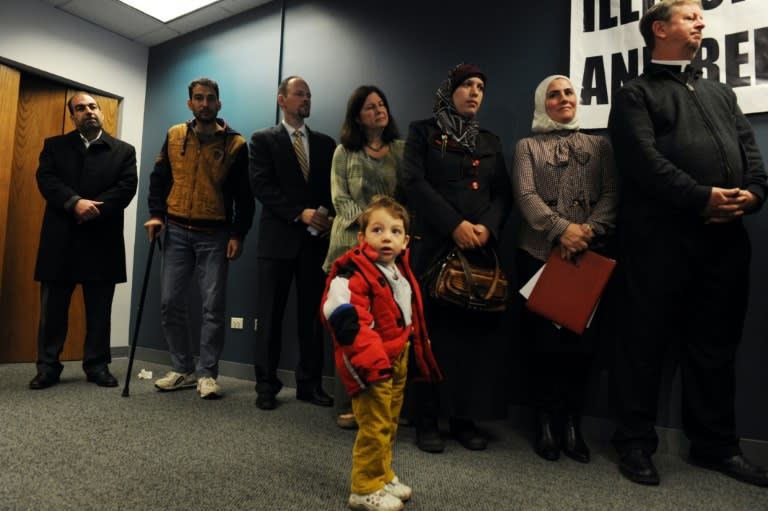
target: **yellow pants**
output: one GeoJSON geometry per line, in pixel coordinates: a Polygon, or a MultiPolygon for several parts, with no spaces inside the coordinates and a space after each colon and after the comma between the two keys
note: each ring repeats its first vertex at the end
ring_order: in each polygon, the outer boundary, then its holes
{"type": "Polygon", "coordinates": [[[359,427],[352,455],[353,461],[351,477],[351,493],[366,494],[375,492],[382,488],[396,476],[391,467],[392,461],[392,452],[398,426],[398,421],[402,406],[407,375],[408,355],[408,343],[393,363],[393,375],[391,379],[370,386],[352,398],[352,409],[359,427]]]}

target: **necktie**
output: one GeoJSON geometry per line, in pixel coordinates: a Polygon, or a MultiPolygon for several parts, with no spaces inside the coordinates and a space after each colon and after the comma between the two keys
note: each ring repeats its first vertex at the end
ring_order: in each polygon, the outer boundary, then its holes
{"type": "Polygon", "coordinates": [[[294,137],[295,137],[293,146],[305,181],[308,181],[309,177],[309,166],[306,155],[304,150],[304,146],[302,141],[303,133],[297,130],[294,133],[294,137]]]}

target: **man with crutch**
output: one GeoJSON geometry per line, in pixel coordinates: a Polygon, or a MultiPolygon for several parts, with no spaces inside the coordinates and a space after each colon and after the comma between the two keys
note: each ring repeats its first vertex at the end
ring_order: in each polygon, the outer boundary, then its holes
{"type": "Polygon", "coordinates": [[[217,382],[219,358],[223,349],[225,330],[225,303],[228,262],[241,256],[245,236],[252,224],[255,203],[250,191],[248,175],[248,153],[245,139],[217,116],[221,106],[218,83],[207,78],[197,78],[189,84],[187,105],[195,118],[187,122],[171,126],[150,177],[148,203],[151,217],[145,224],[151,240],[160,233],[163,243],[163,255],[161,285],[161,322],[164,335],[169,347],[172,369],[154,383],[161,392],[196,387],[201,399],[211,399],[221,396],[221,389],[217,382]],[[187,322],[187,291],[194,273],[197,273],[202,302],[199,358],[196,363],[190,346],[187,322]]]}

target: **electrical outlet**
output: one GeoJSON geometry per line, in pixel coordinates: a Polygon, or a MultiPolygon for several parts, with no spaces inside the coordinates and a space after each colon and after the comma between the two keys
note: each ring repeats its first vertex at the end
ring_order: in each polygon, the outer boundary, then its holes
{"type": "Polygon", "coordinates": [[[234,329],[243,329],[244,327],[243,318],[239,317],[231,317],[231,328],[234,329]]]}

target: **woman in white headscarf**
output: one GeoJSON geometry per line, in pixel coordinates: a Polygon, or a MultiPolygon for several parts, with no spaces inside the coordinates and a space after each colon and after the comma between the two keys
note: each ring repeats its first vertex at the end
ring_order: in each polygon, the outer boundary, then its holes
{"type": "MultiPolygon", "coordinates": [[[[577,115],[577,94],[569,78],[561,75],[553,75],[544,79],[535,90],[535,108],[532,126],[533,136],[521,139],[516,145],[512,171],[513,193],[524,219],[520,229],[516,259],[519,282],[527,282],[541,267],[556,246],[562,258],[570,258],[589,248],[600,252],[605,249],[615,226],[617,199],[616,171],[610,145],[606,138],[580,133],[577,115]]],[[[567,456],[585,464],[590,458],[590,452],[581,435],[580,421],[596,346],[598,317],[582,336],[556,327],[550,322],[523,308],[522,317],[523,342],[530,354],[530,399],[538,420],[533,448],[543,458],[553,461],[559,459],[561,448],[567,456]]]]}

